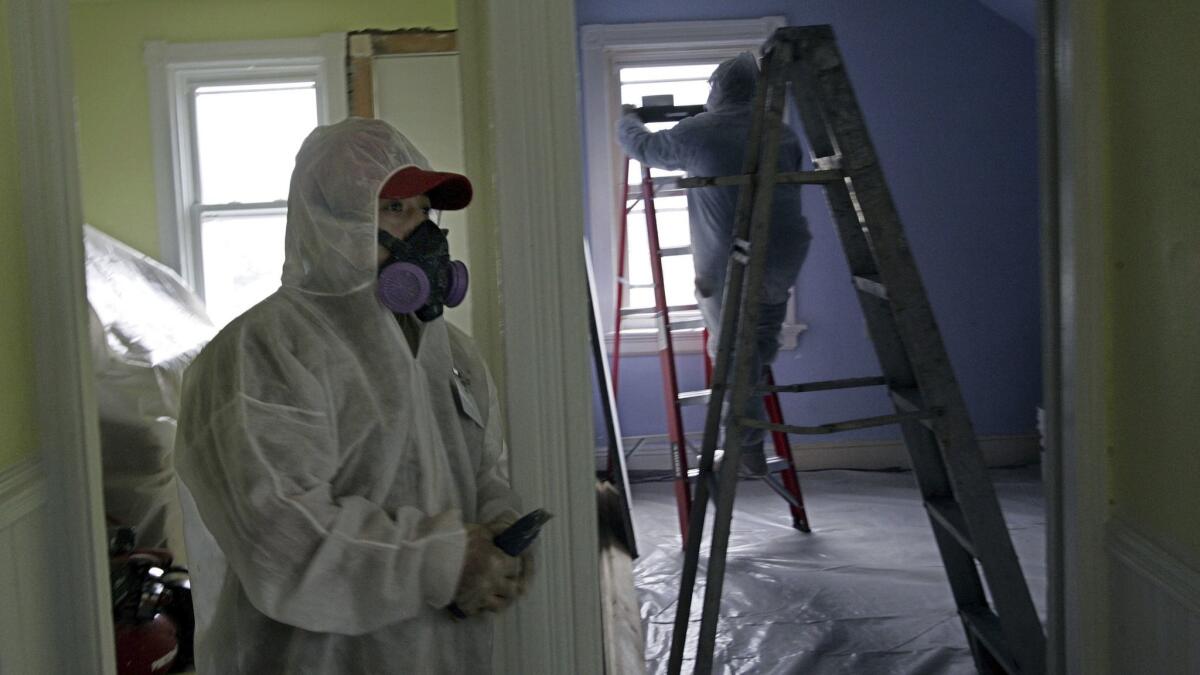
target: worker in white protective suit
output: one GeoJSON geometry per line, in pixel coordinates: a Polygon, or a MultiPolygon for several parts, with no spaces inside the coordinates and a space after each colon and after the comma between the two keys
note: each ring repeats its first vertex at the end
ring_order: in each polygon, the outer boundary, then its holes
{"type": "MultiPolygon", "coordinates": [[[[685,171],[692,176],[717,176],[741,174],[750,132],[753,100],[759,73],[757,61],[749,51],[721,63],[708,79],[711,87],[704,112],[682,120],[669,129],[651,133],[630,107],[626,106],[617,127],[618,141],[627,155],[654,168],[685,171]]],[[[790,291],[808,251],[811,235],[801,209],[800,185],[777,185],[772,203],[768,251],[759,318],[755,332],[756,347],[751,371],[761,373],[777,356],[781,327],[786,314],[790,291]]],[[[713,358],[718,344],[724,286],[732,246],[739,187],[709,187],[688,189],[688,208],[697,302],[710,336],[709,349],[713,358]]],[[[743,469],[756,476],[766,472],[762,429],[743,428],[740,453],[743,469]]],[[[802,149],[795,133],[785,125],[781,131],[778,166],[780,172],[801,171],[802,149]]],[[[762,397],[751,396],[743,415],[765,421],[762,397]]]]}
{"type": "Polygon", "coordinates": [[[429,209],[463,209],[472,195],[464,176],[429,171],[425,158],[404,136],[383,121],[352,119],[312,131],[299,150],[290,188],[282,287],[229,324],[204,349],[185,376],[178,436],[178,470],[205,528],[188,528],[188,547],[220,549],[193,556],[198,672],[216,675],[286,673],[487,673],[492,659],[490,611],[500,611],[522,593],[531,570],[529,560],[510,557],[492,544],[492,537],[518,518],[517,501],[508,481],[496,391],[472,341],[441,318],[441,307],[461,301],[466,282],[465,266],[449,259],[445,236],[428,218],[429,209]],[[453,602],[469,617],[459,620],[446,609],[453,602]]]}

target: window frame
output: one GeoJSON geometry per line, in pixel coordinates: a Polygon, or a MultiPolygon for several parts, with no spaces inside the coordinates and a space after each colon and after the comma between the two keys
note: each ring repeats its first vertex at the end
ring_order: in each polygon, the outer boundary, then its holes
{"type": "Polygon", "coordinates": [[[229,84],[252,84],[258,82],[315,81],[318,124],[326,124],[346,117],[345,34],[328,33],[312,38],[200,43],[146,42],[143,58],[147,69],[153,143],[159,238],[159,259],[179,273],[200,296],[204,297],[201,221],[205,213],[227,211],[259,214],[286,211],[287,200],[250,204],[228,204],[203,206],[200,202],[193,92],[199,87],[229,84]]]}
{"type": "MultiPolygon", "coordinates": [[[[746,50],[757,51],[776,29],[788,24],[784,16],[766,16],[758,19],[645,23],[583,26],[580,31],[582,89],[588,113],[584,123],[585,144],[587,149],[587,209],[595,268],[609,272],[600,282],[612,286],[617,276],[619,229],[620,184],[624,173],[614,131],[619,114],[620,90],[619,72],[622,67],[698,63],[724,60],[746,50]]],[[[621,345],[623,354],[652,354],[658,351],[657,328],[653,319],[631,320],[622,320],[621,345]]],[[[807,327],[796,320],[795,303],[790,301],[781,336],[782,349],[795,349],[799,333],[807,327]]],[[[597,296],[602,300],[606,339],[611,349],[614,339],[613,288],[597,288],[597,296]]],[[[699,353],[702,349],[702,330],[693,330],[675,336],[674,345],[676,353],[699,353]]]]}

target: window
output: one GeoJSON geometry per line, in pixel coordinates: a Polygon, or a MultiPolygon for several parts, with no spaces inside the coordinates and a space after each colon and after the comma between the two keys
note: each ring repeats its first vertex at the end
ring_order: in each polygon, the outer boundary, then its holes
{"type": "MultiPolygon", "coordinates": [[[[597,295],[603,307],[613,307],[618,254],[623,158],[613,132],[622,102],[640,105],[642,96],[672,94],[676,105],[704,103],[709,93],[708,78],[718,63],[745,50],[756,51],[775,29],[787,24],[783,16],[749,20],[685,22],[585,26],[581,29],[582,61],[588,182],[587,207],[593,261],[597,274],[597,295]]],[[[639,202],[629,212],[626,258],[629,286],[622,299],[624,309],[654,306],[643,204],[639,202]]],[[[686,195],[659,192],[655,205],[662,247],[681,246],[689,243],[686,195]]],[[[664,258],[664,272],[668,305],[694,305],[694,272],[690,255],[664,258]]],[[[652,353],[657,351],[657,330],[652,320],[622,320],[622,351],[626,353],[652,353]]],[[[793,348],[803,326],[797,323],[791,304],[781,337],[785,348],[793,348]]],[[[699,330],[675,339],[676,352],[698,352],[702,348],[699,330]]],[[[640,195],[640,166],[630,161],[630,196],[640,195]]],[[[614,316],[605,310],[606,329],[611,341],[614,316]]],[[[652,176],[668,175],[673,172],[652,170],[652,176]]],[[[690,318],[673,311],[675,320],[690,318]]]]}
{"type": "Polygon", "coordinates": [[[295,155],[302,141],[315,126],[344,115],[345,86],[341,78],[344,36],[337,34],[315,39],[235,43],[170,45],[160,42],[147,45],[155,136],[162,260],[176,269],[203,299],[214,323],[220,327],[278,288],[283,260],[288,189],[295,155]]]}
{"type": "MultiPolygon", "coordinates": [[[[692,65],[644,66],[621,67],[618,71],[621,103],[641,106],[644,96],[671,95],[675,105],[704,104],[709,90],[707,79],[719,62],[714,61],[692,65]]],[[[628,290],[623,296],[622,306],[627,309],[654,307],[654,295],[645,216],[645,204],[640,199],[628,205],[626,260],[628,290]]],[[[654,202],[660,244],[663,248],[689,246],[690,238],[686,195],[660,192],[654,202]]],[[[693,292],[694,282],[692,255],[667,257],[662,260],[668,307],[695,304],[693,292]]],[[[629,163],[629,196],[641,196],[641,163],[631,159],[629,163]]],[[[651,177],[682,176],[683,172],[651,168],[651,177]]],[[[647,124],[652,132],[673,127],[673,122],[647,124]]],[[[634,330],[648,328],[634,323],[634,330]]]]}

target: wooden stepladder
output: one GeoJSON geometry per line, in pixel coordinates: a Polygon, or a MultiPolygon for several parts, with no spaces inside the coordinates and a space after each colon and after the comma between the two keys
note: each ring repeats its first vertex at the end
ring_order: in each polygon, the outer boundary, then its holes
{"type": "MultiPolygon", "coordinates": [[[[707,501],[723,401],[728,396],[733,410],[742,410],[747,397],[757,395],[754,375],[747,372],[767,251],[753,242],[767,241],[773,186],[786,182],[823,185],[882,372],[881,376],[765,387],[770,392],[811,392],[865,386],[885,386],[896,411],[892,414],[813,426],[796,426],[738,418],[728,425],[726,456],[720,467],[695,672],[711,673],[737,477],[739,439],[743,428],[756,427],[798,434],[822,434],[888,424],[899,424],[908,449],[919,488],[975,662],[980,673],[1034,674],[1045,671],[1045,638],[933,314],[830,27],[781,27],[766,44],[745,161],[741,175],[683,179],[678,184],[685,187],[736,185],[741,187],[724,301],[724,309],[695,493],[697,502],[707,501]],[[777,160],[782,114],[790,90],[813,158],[814,172],[777,173],[777,160]]],[[[692,509],[683,572],[668,672],[681,672],[706,510],[692,509]]]]}

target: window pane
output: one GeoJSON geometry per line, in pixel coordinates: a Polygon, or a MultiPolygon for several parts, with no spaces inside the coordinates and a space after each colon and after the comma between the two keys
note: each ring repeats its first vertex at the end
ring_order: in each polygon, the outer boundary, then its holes
{"type": "Polygon", "coordinates": [[[200,199],[206,204],[267,202],[286,199],[295,156],[304,138],[317,125],[316,83],[309,81],[245,85],[198,87],[194,95],[195,107],[200,199]]]}
{"type": "Polygon", "coordinates": [[[279,287],[284,255],[284,239],[286,215],[282,213],[271,213],[266,215],[222,215],[206,214],[202,220],[201,228],[204,292],[207,309],[215,325],[222,326],[267,296],[279,287]]]}
{"type": "MultiPolygon", "coordinates": [[[[690,233],[686,197],[682,196],[655,198],[655,210],[660,246],[665,247],[687,246],[690,242],[690,233]]],[[[630,215],[637,215],[639,224],[644,228],[644,212],[641,202],[630,215]]]]}
{"type": "Polygon", "coordinates": [[[681,256],[672,256],[663,259],[664,278],[666,279],[666,287],[667,302],[668,306],[695,304],[694,285],[694,269],[693,260],[691,254],[681,256]]]}
{"type": "Polygon", "coordinates": [[[654,298],[653,289],[633,289],[629,296],[629,300],[625,307],[632,308],[653,307],[655,303],[654,298]]]}
{"type": "Polygon", "coordinates": [[[650,266],[648,251],[647,234],[644,217],[639,211],[629,215],[628,224],[626,265],[628,278],[632,284],[649,284],[653,282],[650,266]]]}
{"type": "MultiPolygon", "coordinates": [[[[653,283],[644,212],[638,210],[630,213],[628,224],[626,270],[631,283],[636,285],[653,283]]],[[[679,256],[669,256],[662,259],[668,305],[693,304],[694,273],[692,255],[679,256]]],[[[669,211],[665,213],[659,211],[660,246],[670,247],[687,245],[690,241],[686,211],[669,211]]],[[[629,307],[651,307],[654,303],[653,288],[635,289],[625,295],[624,306],[629,307]]],[[[683,200],[682,196],[670,199],[683,200]]]]}
{"type": "Polygon", "coordinates": [[[629,67],[620,69],[620,82],[625,83],[655,81],[666,80],[698,80],[707,81],[718,64],[712,63],[705,64],[661,66],[629,67]]]}
{"type": "Polygon", "coordinates": [[[642,100],[644,96],[672,94],[674,98],[674,104],[679,106],[688,105],[704,104],[707,100],[710,88],[706,80],[687,80],[685,81],[625,84],[621,85],[621,94],[622,104],[642,105],[642,100]]]}

